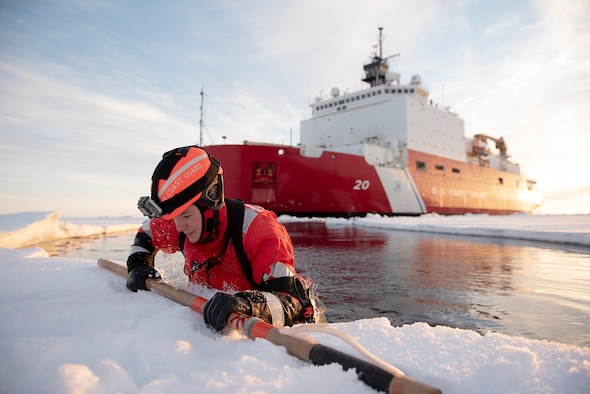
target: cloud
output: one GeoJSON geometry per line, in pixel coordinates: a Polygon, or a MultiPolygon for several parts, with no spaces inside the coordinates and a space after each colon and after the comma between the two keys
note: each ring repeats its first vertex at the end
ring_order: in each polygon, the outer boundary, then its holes
{"type": "MultiPolygon", "coordinates": [[[[116,205],[130,190],[133,197],[126,211],[116,213],[126,214],[133,209],[137,195],[144,192],[154,166],[163,151],[174,146],[186,145],[190,134],[196,142],[196,127],[183,119],[182,107],[167,96],[145,91],[132,98],[106,94],[84,85],[74,70],[47,62],[43,63],[41,71],[34,65],[4,56],[0,62],[2,96],[0,121],[2,140],[0,147],[0,174],[5,180],[3,198],[5,202],[4,210],[13,211],[23,210],[27,203],[38,208],[39,204],[52,211],[55,206],[45,206],[51,201],[61,206],[65,204],[72,210],[76,198],[88,202],[105,197],[116,205]]],[[[78,209],[90,209],[83,202],[78,209]]],[[[102,210],[100,214],[113,214],[102,210]]]]}
{"type": "Polygon", "coordinates": [[[10,136],[10,140],[21,146],[28,144],[31,148],[39,138],[58,144],[64,133],[68,134],[66,140],[75,145],[77,151],[83,152],[88,149],[95,153],[100,147],[91,143],[99,142],[109,149],[116,149],[117,145],[137,143],[140,147],[143,139],[165,139],[162,133],[174,130],[176,134],[184,135],[193,132],[194,126],[184,121],[178,116],[179,108],[175,103],[169,101],[169,97],[153,92],[139,91],[134,98],[102,93],[80,81],[74,70],[46,62],[41,70],[32,65],[13,59],[0,61],[0,71],[4,76],[2,80],[2,89],[6,94],[2,102],[2,120],[6,129],[12,127],[21,126],[25,132],[10,136]]]}
{"type": "Polygon", "coordinates": [[[496,34],[501,31],[513,26],[520,22],[520,17],[517,15],[509,15],[497,23],[485,29],[483,32],[484,35],[492,35],[496,34]]]}

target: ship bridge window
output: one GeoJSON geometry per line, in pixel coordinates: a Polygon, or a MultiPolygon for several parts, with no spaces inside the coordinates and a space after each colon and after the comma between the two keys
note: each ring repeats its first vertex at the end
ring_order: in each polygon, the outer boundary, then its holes
{"type": "Polygon", "coordinates": [[[445,170],[445,167],[442,165],[435,165],[436,170],[443,171],[445,170]]]}
{"type": "Polygon", "coordinates": [[[411,93],[413,94],[415,91],[414,89],[411,89],[410,92],[411,93]]]}
{"type": "Polygon", "coordinates": [[[419,171],[427,171],[427,167],[425,162],[420,161],[416,161],[416,169],[419,171]]]}
{"type": "Polygon", "coordinates": [[[391,91],[389,89],[385,89],[384,91],[385,93],[389,93],[391,91]]]}
{"type": "Polygon", "coordinates": [[[404,93],[408,93],[408,89],[404,89],[403,93],[404,91],[404,93]]]}

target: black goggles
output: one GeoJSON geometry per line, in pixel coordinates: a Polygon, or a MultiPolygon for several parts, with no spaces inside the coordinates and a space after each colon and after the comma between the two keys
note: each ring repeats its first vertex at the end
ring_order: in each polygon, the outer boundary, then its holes
{"type": "Polygon", "coordinates": [[[214,181],[203,191],[201,197],[197,201],[197,203],[205,206],[208,208],[216,210],[221,208],[224,200],[223,191],[223,186],[222,175],[218,174],[214,181]]]}

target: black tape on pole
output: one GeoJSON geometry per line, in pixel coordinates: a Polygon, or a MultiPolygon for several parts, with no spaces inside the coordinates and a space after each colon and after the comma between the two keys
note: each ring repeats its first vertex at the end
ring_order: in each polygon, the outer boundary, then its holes
{"type": "Polygon", "coordinates": [[[325,365],[333,363],[337,363],[341,365],[344,370],[355,369],[359,379],[371,387],[379,391],[388,392],[390,384],[394,376],[390,373],[366,361],[354,357],[334,349],[320,344],[315,344],[311,349],[309,355],[309,360],[315,365],[325,365]]]}

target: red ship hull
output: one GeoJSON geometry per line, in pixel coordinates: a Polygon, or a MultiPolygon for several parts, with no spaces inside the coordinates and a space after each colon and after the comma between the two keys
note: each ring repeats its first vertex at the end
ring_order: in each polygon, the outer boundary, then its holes
{"type": "Polygon", "coordinates": [[[390,180],[379,168],[368,164],[362,156],[324,150],[319,158],[302,156],[299,148],[263,144],[257,145],[213,145],[205,148],[221,163],[224,173],[225,197],[238,198],[246,202],[262,206],[279,214],[288,214],[298,216],[352,216],[370,213],[406,215],[417,215],[429,212],[444,214],[485,213],[494,214],[506,214],[532,211],[538,204],[522,200],[522,193],[526,191],[526,180],[523,176],[408,150],[408,163],[422,162],[428,170],[418,169],[408,164],[408,181],[390,180]],[[403,199],[416,200],[407,202],[396,200],[394,192],[399,189],[404,191],[403,199]]]}
{"type": "Polygon", "coordinates": [[[442,214],[486,213],[496,215],[504,215],[522,212],[531,213],[541,205],[537,198],[538,194],[532,190],[530,182],[525,176],[468,163],[447,159],[409,150],[409,162],[423,161],[429,164],[429,171],[419,171],[414,167],[410,167],[410,172],[417,187],[421,192],[427,211],[442,214]],[[533,198],[526,198],[530,194],[533,198]]]}

